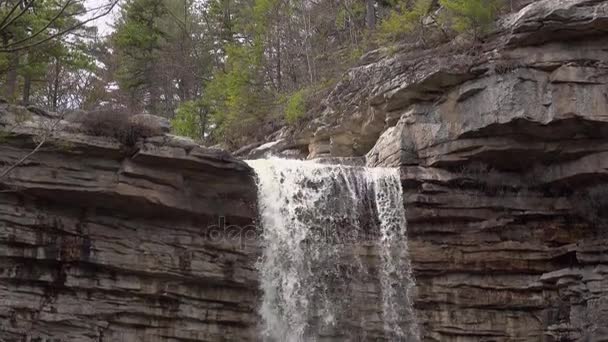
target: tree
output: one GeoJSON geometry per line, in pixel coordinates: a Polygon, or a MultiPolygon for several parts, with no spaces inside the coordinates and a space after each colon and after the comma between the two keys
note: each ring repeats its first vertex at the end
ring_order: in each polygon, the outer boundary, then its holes
{"type": "Polygon", "coordinates": [[[104,16],[111,12],[119,0],[113,0],[96,8],[86,9],[83,0],[66,0],[62,3],[49,0],[7,0],[0,2],[0,36],[2,40],[1,52],[7,53],[30,49],[55,39],[64,37],[83,27],[88,23],[104,16]],[[83,16],[88,18],[82,20],[78,19],[83,16]]]}
{"type": "MultiPolygon", "coordinates": [[[[62,112],[69,109],[82,108],[87,96],[88,89],[94,81],[96,76],[94,73],[95,69],[94,59],[90,52],[90,45],[84,42],[75,43],[68,49],[61,48],[49,55],[49,60],[45,65],[46,70],[39,79],[40,87],[32,94],[33,102],[38,104],[53,111],[62,112]]],[[[24,90],[24,94],[23,103],[31,103],[26,99],[24,90]]]]}
{"type": "Polygon", "coordinates": [[[365,0],[366,6],[366,22],[367,28],[371,30],[375,29],[376,24],[376,20],[375,1],[373,0],[365,0]]]}
{"type": "MultiPolygon", "coordinates": [[[[165,116],[172,120],[176,133],[187,135],[210,144],[220,143],[233,148],[252,141],[261,140],[277,126],[294,123],[307,118],[306,111],[315,106],[310,100],[332,86],[342,73],[358,59],[364,51],[377,43],[390,44],[405,39],[426,44],[439,41],[449,36],[440,21],[435,19],[438,7],[442,4],[454,29],[470,32],[476,37],[490,25],[500,0],[211,0],[200,2],[192,0],[126,0],[114,33],[94,55],[97,67],[86,74],[83,67],[76,68],[89,77],[79,83],[91,84],[80,105],[88,108],[98,105],[126,108],[131,112],[144,111],[165,116]],[[490,9],[481,9],[485,3],[493,4],[490,9]]],[[[69,57],[58,64],[52,58],[43,63],[52,67],[59,65],[61,70],[69,70],[69,57]]],[[[73,71],[55,78],[69,79],[80,74],[73,71]]],[[[56,79],[50,75],[46,79],[56,79]]]]}
{"type": "MultiPolygon", "coordinates": [[[[81,20],[79,16],[90,14],[98,18],[97,12],[92,12],[85,8],[82,1],[70,0],[59,2],[48,0],[17,1],[0,3],[0,16],[1,20],[0,33],[2,40],[0,47],[0,66],[3,71],[3,94],[8,101],[19,101],[25,104],[33,103],[45,106],[53,110],[60,110],[58,96],[70,97],[63,109],[76,106],[80,97],[75,95],[74,89],[82,89],[81,84],[76,84],[75,75],[83,76],[92,69],[92,62],[87,56],[88,45],[85,41],[96,35],[96,30],[85,25],[88,20],[81,20]],[[69,39],[55,39],[69,35],[69,39]],[[64,83],[71,78],[69,87],[64,83]],[[50,99],[54,94],[55,100],[50,99]]],[[[103,6],[97,10],[107,10],[103,6]]]]}
{"type": "Polygon", "coordinates": [[[190,101],[200,96],[201,88],[211,71],[212,58],[211,45],[208,41],[206,32],[202,29],[203,21],[200,9],[192,0],[131,0],[124,6],[110,45],[115,48],[118,62],[116,76],[120,89],[132,99],[127,105],[133,111],[145,110],[155,114],[172,117],[180,102],[190,101]]]}
{"type": "Polygon", "coordinates": [[[159,19],[166,14],[166,8],[163,0],[131,0],[124,5],[113,38],[118,55],[122,62],[118,70],[117,77],[121,89],[126,90],[133,99],[141,99],[139,104],[155,114],[160,112],[159,73],[159,51],[164,34],[159,25],[159,19]]]}
{"type": "Polygon", "coordinates": [[[388,42],[395,41],[402,38],[407,35],[416,34],[420,41],[425,42],[425,19],[430,12],[432,4],[432,0],[417,0],[413,2],[404,0],[394,3],[394,8],[389,14],[387,18],[381,23],[378,34],[381,40],[388,42]]]}
{"type": "Polygon", "coordinates": [[[454,30],[461,33],[470,33],[473,37],[476,40],[490,29],[494,21],[504,4],[502,0],[439,0],[441,5],[447,10],[454,30]]]}
{"type": "Polygon", "coordinates": [[[176,116],[171,121],[173,130],[176,134],[189,137],[200,141],[204,141],[208,135],[209,115],[209,111],[205,103],[201,100],[194,101],[190,101],[182,102],[176,112],[176,116]]]}

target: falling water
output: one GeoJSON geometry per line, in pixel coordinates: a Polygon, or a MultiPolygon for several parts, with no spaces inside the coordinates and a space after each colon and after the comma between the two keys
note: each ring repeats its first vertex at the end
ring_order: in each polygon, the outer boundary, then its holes
{"type": "Polygon", "coordinates": [[[407,248],[406,224],[399,173],[397,169],[352,167],[276,159],[248,161],[255,170],[258,180],[258,197],[262,235],[262,256],[257,264],[263,296],[259,311],[262,321],[262,335],[265,341],[288,342],[331,340],[365,340],[418,341],[417,328],[411,302],[413,284],[407,248]]]}

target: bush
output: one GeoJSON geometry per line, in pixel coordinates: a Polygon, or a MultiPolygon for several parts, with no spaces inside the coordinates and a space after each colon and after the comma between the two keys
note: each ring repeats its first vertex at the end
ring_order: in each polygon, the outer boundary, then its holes
{"type": "Polygon", "coordinates": [[[294,124],[301,118],[305,115],[306,111],[306,105],[305,101],[306,93],[305,88],[296,92],[289,96],[286,103],[285,112],[285,117],[286,121],[290,124],[294,124]]]}
{"type": "Polygon", "coordinates": [[[126,134],[121,141],[128,145],[133,145],[141,138],[145,138],[164,135],[165,132],[169,132],[170,128],[169,121],[162,117],[148,114],[138,114],[140,115],[130,116],[127,125],[126,134]]]}
{"type": "Polygon", "coordinates": [[[511,178],[507,172],[502,172],[483,162],[473,162],[466,165],[461,166],[458,171],[476,187],[481,190],[487,195],[492,196],[502,196],[509,193],[513,194],[522,192],[523,190],[518,182],[511,178]]]}
{"type": "Polygon", "coordinates": [[[495,73],[500,75],[510,73],[520,68],[526,67],[525,66],[525,65],[517,61],[513,60],[502,60],[504,61],[500,61],[495,64],[495,73]]]}
{"type": "Polygon", "coordinates": [[[141,117],[137,120],[131,120],[131,115],[124,111],[109,109],[104,109],[90,112],[84,115],[80,120],[84,133],[95,136],[113,137],[123,144],[128,146],[132,146],[141,138],[155,136],[163,134],[162,129],[155,123],[145,117],[141,117]]]}
{"type": "Polygon", "coordinates": [[[424,40],[424,19],[427,15],[431,7],[432,0],[416,0],[412,6],[408,8],[408,1],[401,1],[395,5],[395,9],[390,12],[387,18],[380,23],[378,30],[378,34],[380,41],[389,42],[395,41],[407,35],[413,34],[418,31],[420,38],[424,40]]]}
{"type": "Polygon", "coordinates": [[[469,33],[473,35],[474,39],[478,39],[482,35],[490,30],[494,21],[504,4],[503,0],[439,0],[441,5],[447,10],[448,20],[452,23],[451,27],[457,32],[462,33],[469,33]]]}
{"type": "Polygon", "coordinates": [[[118,138],[126,128],[129,120],[129,116],[126,112],[109,109],[103,109],[89,112],[84,114],[80,119],[84,133],[95,136],[113,137],[118,138]]]}
{"type": "Polygon", "coordinates": [[[199,140],[203,140],[206,134],[208,115],[208,109],[201,100],[196,101],[187,101],[180,104],[176,112],[176,116],[171,121],[172,130],[175,134],[188,137],[199,140]]]}

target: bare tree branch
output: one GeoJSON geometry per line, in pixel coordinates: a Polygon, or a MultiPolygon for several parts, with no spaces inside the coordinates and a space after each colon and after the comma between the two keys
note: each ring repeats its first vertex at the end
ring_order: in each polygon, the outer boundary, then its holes
{"type": "Polygon", "coordinates": [[[30,152],[24,156],[19,160],[15,163],[7,168],[1,173],[0,174],[0,179],[4,178],[6,176],[17,167],[34,154],[41,148],[46,141],[47,136],[44,136],[36,147],[30,152]]]}
{"type": "MultiPolygon", "coordinates": [[[[16,10],[18,9],[23,1],[24,0],[18,0],[14,5],[7,15],[3,18],[2,22],[0,22],[0,26],[3,30],[5,28],[5,24],[16,10]]],[[[23,10],[27,10],[28,6],[25,6],[27,7],[23,10]]]]}
{"type": "Polygon", "coordinates": [[[27,37],[15,42],[13,42],[3,47],[4,49],[19,45],[20,44],[33,39],[39,35],[47,29],[64,13],[67,8],[72,2],[72,0],[68,0],[61,9],[45,26],[35,33],[28,37],[27,37]]]}
{"type": "Polygon", "coordinates": [[[10,25],[18,19],[29,10],[32,6],[34,2],[34,0],[31,0],[30,2],[26,4],[26,5],[18,15],[13,18],[8,22],[4,24],[4,25],[0,27],[0,32],[4,31],[10,25]]]}
{"type": "Polygon", "coordinates": [[[119,1],[120,0],[113,0],[113,2],[107,6],[107,10],[100,14],[93,17],[87,19],[71,27],[56,33],[50,36],[35,42],[26,45],[15,47],[9,47],[15,44],[11,44],[7,49],[7,47],[0,48],[0,52],[13,52],[31,48],[44,43],[51,40],[64,35],[85,25],[90,22],[98,19],[108,14],[112,11],[119,1]]]}
{"type": "Polygon", "coordinates": [[[50,136],[52,136],[57,125],[62,119],[64,117],[59,117],[51,125],[41,137],[40,141],[35,148],[16,162],[12,165],[8,167],[0,173],[0,179],[5,177],[16,168],[33,155],[40,150],[50,136]]]}

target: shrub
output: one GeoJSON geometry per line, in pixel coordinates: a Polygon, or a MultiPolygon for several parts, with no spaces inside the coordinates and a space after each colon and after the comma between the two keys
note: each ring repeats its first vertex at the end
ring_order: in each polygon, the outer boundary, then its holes
{"type": "Polygon", "coordinates": [[[289,96],[286,102],[285,111],[285,119],[289,124],[293,124],[297,122],[300,118],[304,116],[306,109],[305,96],[306,98],[305,89],[303,89],[296,92],[289,96]]]}
{"type": "Polygon", "coordinates": [[[167,128],[167,132],[170,130],[168,129],[169,123],[164,118],[147,114],[142,114],[129,117],[127,124],[126,134],[120,141],[127,145],[133,145],[141,138],[145,138],[163,135],[164,133],[163,127],[164,123],[160,123],[161,120],[166,122],[167,128]]]}
{"type": "Polygon", "coordinates": [[[149,137],[163,134],[162,129],[152,122],[144,117],[134,121],[128,113],[123,111],[110,109],[104,109],[87,113],[80,119],[84,133],[95,136],[111,137],[128,146],[132,146],[141,138],[149,137]]]}
{"type": "Polygon", "coordinates": [[[176,116],[171,120],[171,124],[173,132],[178,135],[185,136],[195,139],[204,139],[207,132],[208,109],[202,101],[198,100],[199,101],[187,101],[180,104],[176,112],[176,116]]]}
{"type": "Polygon", "coordinates": [[[83,115],[80,119],[84,132],[84,133],[95,136],[113,137],[117,138],[122,135],[128,126],[129,116],[126,112],[109,109],[104,109],[100,110],[92,111],[83,115]]]}
{"type": "Polygon", "coordinates": [[[395,9],[390,12],[387,18],[382,21],[378,29],[378,35],[380,40],[386,42],[395,41],[407,35],[412,34],[418,31],[422,40],[424,40],[424,19],[427,15],[431,7],[432,0],[416,0],[412,6],[408,8],[408,1],[401,1],[395,5],[395,9]]]}
{"type": "Polygon", "coordinates": [[[525,67],[526,66],[517,61],[511,60],[502,60],[504,61],[500,61],[495,64],[495,73],[500,75],[509,73],[521,68],[525,67]]]}
{"type": "Polygon", "coordinates": [[[473,35],[474,39],[478,39],[483,34],[488,32],[497,16],[504,4],[502,0],[439,0],[441,5],[447,10],[448,19],[452,24],[452,28],[459,33],[469,33],[473,35]]]}
{"type": "Polygon", "coordinates": [[[482,191],[488,195],[493,196],[504,195],[508,193],[520,193],[522,190],[519,184],[509,177],[508,173],[502,172],[483,162],[473,162],[463,166],[462,165],[458,171],[460,173],[482,191]]]}

